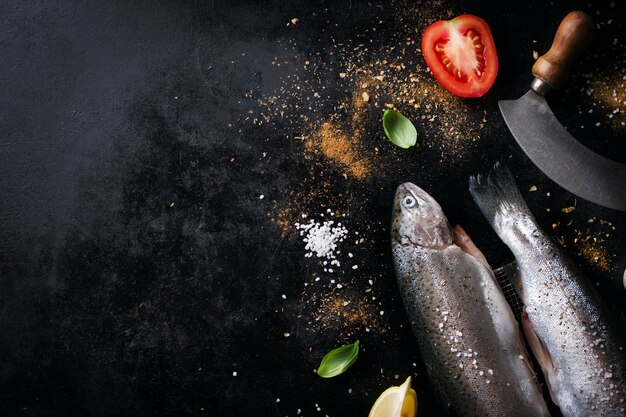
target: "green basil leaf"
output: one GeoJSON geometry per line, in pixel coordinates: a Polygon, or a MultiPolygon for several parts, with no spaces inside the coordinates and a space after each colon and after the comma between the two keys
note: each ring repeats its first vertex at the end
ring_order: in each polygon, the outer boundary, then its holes
{"type": "Polygon", "coordinates": [[[389,140],[397,146],[405,149],[415,145],[417,140],[417,133],[416,129],[409,119],[408,119],[400,113],[392,109],[388,109],[384,112],[382,120],[385,133],[389,140]]]}
{"type": "Polygon", "coordinates": [[[344,372],[357,360],[359,351],[359,342],[358,339],[355,343],[343,346],[333,350],[326,354],[322,360],[317,372],[320,377],[329,378],[342,374],[344,372]]]}

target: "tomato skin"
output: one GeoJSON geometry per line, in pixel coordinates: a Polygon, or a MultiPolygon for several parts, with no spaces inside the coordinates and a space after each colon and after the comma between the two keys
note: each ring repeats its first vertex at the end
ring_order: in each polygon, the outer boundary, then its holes
{"type": "Polygon", "coordinates": [[[438,21],[432,24],[426,29],[422,38],[422,53],[429,68],[437,80],[445,89],[458,96],[470,98],[483,96],[491,87],[496,79],[498,68],[498,59],[492,35],[488,25],[483,19],[473,15],[462,15],[448,21],[438,21]],[[455,65],[466,70],[457,74],[455,65]],[[446,64],[452,64],[451,68],[446,68],[446,64]],[[480,38],[476,41],[472,41],[476,36],[480,38]],[[448,61],[444,63],[447,57],[448,61]]]}

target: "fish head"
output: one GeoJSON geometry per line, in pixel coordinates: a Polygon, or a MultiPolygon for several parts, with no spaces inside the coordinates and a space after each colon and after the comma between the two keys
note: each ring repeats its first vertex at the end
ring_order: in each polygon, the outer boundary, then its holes
{"type": "Polygon", "coordinates": [[[426,192],[414,184],[408,182],[400,185],[397,189],[394,202],[392,226],[392,240],[403,245],[411,245],[434,249],[444,249],[452,244],[454,235],[449,223],[437,201],[426,192]]]}

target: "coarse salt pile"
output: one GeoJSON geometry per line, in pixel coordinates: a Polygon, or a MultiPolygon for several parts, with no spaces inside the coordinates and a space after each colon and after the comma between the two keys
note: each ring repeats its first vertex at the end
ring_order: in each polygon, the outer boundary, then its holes
{"type": "MultiPolygon", "coordinates": [[[[340,262],[336,259],[336,255],[340,253],[337,249],[338,243],[343,242],[349,231],[339,222],[333,220],[329,220],[321,222],[314,220],[310,220],[307,224],[296,223],[295,227],[299,230],[304,242],[306,243],[305,250],[307,250],[305,257],[311,257],[314,255],[320,258],[325,258],[330,261],[324,261],[324,265],[340,266],[340,262]]],[[[333,268],[324,268],[328,272],[333,272],[333,268]]],[[[332,211],[328,208],[327,213],[333,215],[332,211]]]]}

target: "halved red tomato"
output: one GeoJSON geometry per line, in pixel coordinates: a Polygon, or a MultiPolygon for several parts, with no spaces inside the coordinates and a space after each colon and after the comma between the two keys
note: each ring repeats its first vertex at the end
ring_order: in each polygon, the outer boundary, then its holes
{"type": "Polygon", "coordinates": [[[442,86],[455,95],[463,97],[479,97],[485,94],[494,83],[498,69],[498,62],[497,55],[491,32],[486,22],[482,19],[473,15],[462,15],[448,21],[439,21],[432,24],[425,30],[422,40],[422,52],[428,66],[433,74],[442,86]]]}

